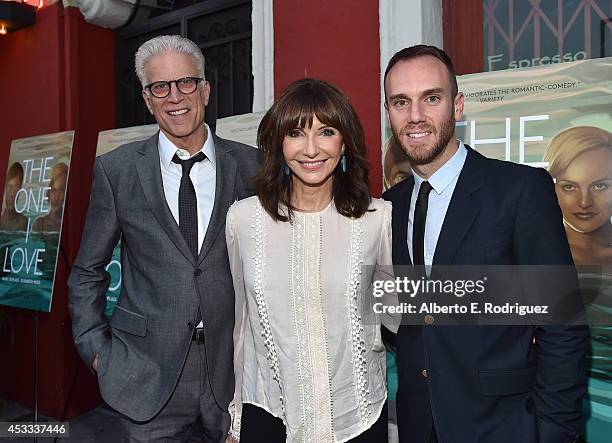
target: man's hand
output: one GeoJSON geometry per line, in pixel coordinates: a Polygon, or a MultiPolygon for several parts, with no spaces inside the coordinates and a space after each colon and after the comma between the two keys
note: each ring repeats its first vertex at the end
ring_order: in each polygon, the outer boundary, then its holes
{"type": "Polygon", "coordinates": [[[229,435],[228,435],[225,441],[225,443],[239,443],[239,440],[234,437],[235,436],[229,435]]]}
{"type": "Polygon", "coordinates": [[[97,371],[98,361],[99,357],[99,353],[97,353],[94,360],[91,365],[94,371],[97,371]]]}

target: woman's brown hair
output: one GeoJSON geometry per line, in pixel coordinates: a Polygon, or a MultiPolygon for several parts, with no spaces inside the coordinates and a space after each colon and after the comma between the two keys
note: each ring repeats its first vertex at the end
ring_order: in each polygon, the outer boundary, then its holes
{"type": "Polygon", "coordinates": [[[345,147],[344,154],[346,158],[346,172],[342,172],[340,163],[333,173],[332,198],[339,213],[347,217],[359,218],[367,211],[371,201],[368,174],[369,167],[366,158],[366,151],[364,131],[356,113],[346,96],[335,86],[320,80],[307,78],[291,83],[264,116],[258,128],[257,143],[263,154],[262,165],[255,179],[257,194],[262,205],[271,217],[277,221],[291,221],[294,208],[291,204],[292,177],[284,174],[283,140],[293,129],[311,127],[314,115],[322,123],[338,130],[342,136],[345,147]]]}

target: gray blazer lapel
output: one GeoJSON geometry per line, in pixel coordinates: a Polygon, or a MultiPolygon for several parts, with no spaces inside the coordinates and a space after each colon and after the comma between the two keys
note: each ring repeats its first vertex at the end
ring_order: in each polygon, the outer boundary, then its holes
{"type": "Polygon", "coordinates": [[[223,140],[213,135],[215,144],[216,158],[216,182],[215,199],[212,213],[208,228],[197,260],[198,264],[202,262],[212,246],[216,238],[224,227],[227,213],[229,207],[234,201],[234,190],[237,178],[237,160],[230,154],[231,148],[223,140]]]}
{"type": "Polygon", "coordinates": [[[195,259],[186,242],[170,210],[166,201],[161,177],[160,160],[158,148],[158,132],[156,134],[144,142],[139,152],[142,156],[137,162],[136,167],[143,191],[148,204],[157,220],[170,239],[184,256],[195,265],[195,259]]]}

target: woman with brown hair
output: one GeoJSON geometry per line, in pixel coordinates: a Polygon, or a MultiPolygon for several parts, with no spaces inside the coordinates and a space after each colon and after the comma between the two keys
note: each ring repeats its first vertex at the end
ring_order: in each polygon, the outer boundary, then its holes
{"type": "Polygon", "coordinates": [[[257,196],[235,203],[228,212],[226,234],[236,297],[234,344],[236,388],[230,411],[232,422],[229,441],[254,442],[387,442],[385,366],[385,348],[381,339],[381,320],[389,330],[396,330],[399,318],[380,314],[382,305],[395,302],[395,293],[376,299],[371,296],[373,281],[391,279],[391,208],[389,203],[370,197],[364,133],[355,111],[346,97],[334,86],[319,80],[304,79],[291,84],[263,118],[258,131],[258,143],[263,155],[262,167],[256,178],[257,196]]]}

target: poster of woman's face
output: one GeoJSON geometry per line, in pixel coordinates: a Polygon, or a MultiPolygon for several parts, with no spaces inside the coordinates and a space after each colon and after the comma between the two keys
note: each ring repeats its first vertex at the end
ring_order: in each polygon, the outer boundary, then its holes
{"type": "Polygon", "coordinates": [[[610,222],[612,203],[612,190],[611,186],[612,176],[610,168],[612,164],[612,151],[605,148],[599,148],[580,153],[565,170],[557,177],[556,190],[560,205],[562,209],[566,225],[579,232],[584,233],[594,232],[610,222]]]}
{"type": "Polygon", "coordinates": [[[611,219],[612,215],[612,132],[592,126],[577,126],[564,130],[553,137],[543,159],[549,163],[548,169],[555,182],[555,189],[576,264],[601,264],[607,255],[612,259],[610,244],[612,237],[611,219]]]}

